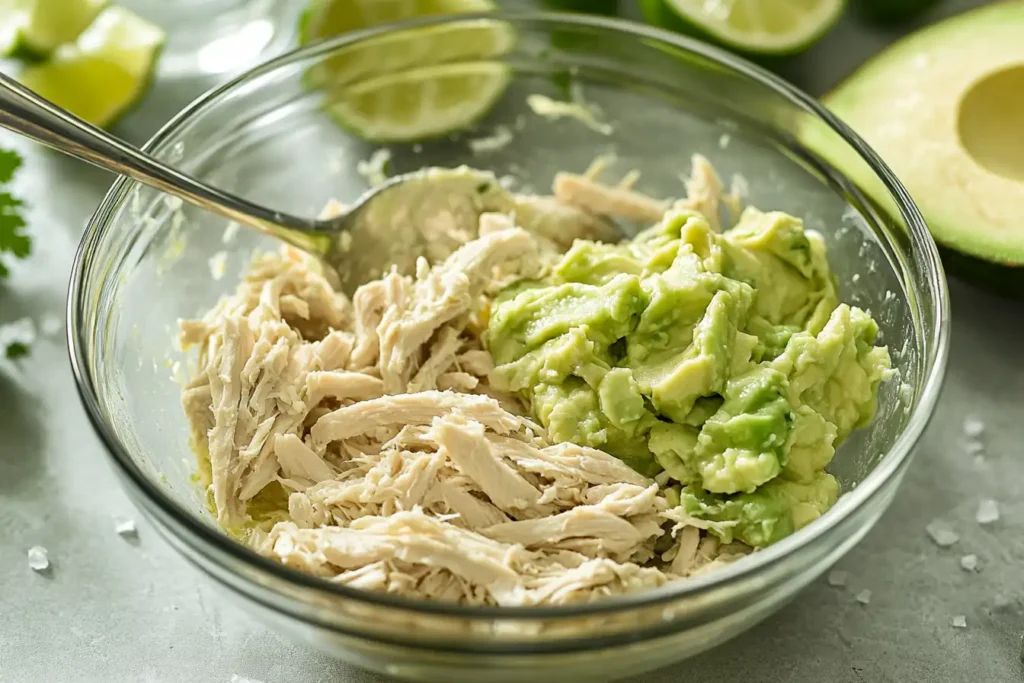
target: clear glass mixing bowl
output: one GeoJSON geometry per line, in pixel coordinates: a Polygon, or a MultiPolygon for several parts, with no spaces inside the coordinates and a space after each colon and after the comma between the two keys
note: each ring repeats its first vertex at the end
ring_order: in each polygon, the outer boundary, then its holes
{"type": "MultiPolygon", "coordinates": [[[[831,511],[798,533],[721,571],[640,594],[572,607],[501,609],[426,603],[350,589],[286,569],[232,541],[215,526],[191,477],[194,465],[174,375],[187,362],[175,348],[175,320],[200,314],[233,287],[252,250],[274,245],[246,229],[225,244],[224,220],[174,203],[122,177],[96,210],[77,255],[69,296],[69,348],[83,402],[129,495],[177,550],[253,612],[277,628],[353,663],[403,677],[435,681],[608,680],[665,665],[700,652],[748,628],[775,610],[851,548],[874,524],[894,496],[939,393],[949,340],[947,291],[937,252],[918,211],[890,171],[862,141],[808,97],[769,73],[700,43],[651,28],[610,19],[533,14],[503,16],[517,38],[493,59],[507,64],[513,77],[506,92],[474,130],[439,139],[390,146],[393,172],[466,163],[516,177],[535,190],[546,188],[559,169],[582,170],[597,153],[615,150],[622,167],[642,170],[640,188],[660,196],[680,196],[691,152],[705,153],[727,179],[737,175],[750,203],[796,214],[825,236],[845,300],[872,309],[901,377],[882,386],[877,420],[844,443],[831,468],[846,492],[831,511]],[[603,135],[573,120],[549,121],[533,115],[524,101],[530,93],[564,100],[569,80],[615,129],[603,135]],[[846,177],[868,177],[885,187],[900,215],[890,220],[868,202],[846,177]],[[799,141],[823,141],[861,168],[838,172],[799,141]],[[505,130],[514,132],[512,144],[474,153],[472,141],[505,130]],[[211,278],[210,259],[226,249],[226,277],[211,278]]],[[[356,33],[287,54],[209,93],[185,109],[146,145],[147,151],[223,188],[294,213],[316,213],[329,199],[352,200],[368,187],[355,166],[376,148],[347,133],[322,110],[325,98],[359,81],[332,85],[330,94],[308,77],[310,68],[374,39],[402,40],[409,30],[392,27],[356,33]]],[[[376,64],[378,70],[413,68],[408,59],[376,64]]],[[[464,60],[456,49],[438,59],[464,60]]]]}

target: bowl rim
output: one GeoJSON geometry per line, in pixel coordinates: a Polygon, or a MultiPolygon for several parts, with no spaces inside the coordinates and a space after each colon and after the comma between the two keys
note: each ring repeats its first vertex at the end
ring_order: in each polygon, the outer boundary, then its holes
{"type": "MultiPolygon", "coordinates": [[[[296,62],[330,53],[341,47],[400,30],[477,19],[485,19],[607,31],[638,40],[651,40],[696,55],[768,88],[822,122],[847,143],[874,172],[899,209],[926,276],[932,300],[931,311],[937,324],[922,340],[927,353],[923,359],[925,374],[918,400],[901,435],[871,472],[823,516],[790,536],[738,562],[709,573],[649,590],[576,605],[515,607],[469,606],[408,598],[347,587],[287,567],[261,555],[196,518],[141,471],[104,418],[87,355],[89,344],[83,323],[87,303],[82,296],[87,260],[110,228],[113,215],[124,204],[134,181],[120,175],[105,195],[89,221],[73,260],[67,303],[67,345],[76,388],[91,423],[118,471],[149,501],[184,530],[173,530],[180,540],[210,559],[202,544],[212,545],[227,557],[293,586],[326,596],[426,615],[493,620],[562,620],[651,607],[724,589],[778,564],[825,535],[866,504],[905,464],[933,413],[945,373],[949,349],[949,294],[937,247],[908,192],[881,158],[856,134],[815,99],[769,71],[714,46],[661,29],[625,19],[544,11],[500,11],[426,17],[362,29],[299,47],[259,65],[200,95],[164,124],[140,149],[150,153],[194,119],[241,86],[296,62]]],[[[213,559],[224,570],[252,585],[258,583],[219,558],[213,559]]]]}

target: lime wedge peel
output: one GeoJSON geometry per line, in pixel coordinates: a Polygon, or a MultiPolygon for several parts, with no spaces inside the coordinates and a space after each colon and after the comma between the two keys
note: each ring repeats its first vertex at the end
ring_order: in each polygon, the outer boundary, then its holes
{"type": "Polygon", "coordinates": [[[787,54],[800,51],[808,47],[832,27],[844,10],[845,0],[642,0],[642,6],[645,17],[649,22],[668,28],[705,37],[737,50],[754,54],[787,54]]]}
{"type": "Polygon", "coordinates": [[[111,7],[104,10],[74,43],[63,45],[56,50],[48,61],[28,66],[18,78],[22,83],[44,97],[93,124],[102,127],[109,126],[129,109],[147,91],[155,63],[166,37],[161,29],[123,8],[111,7]]]}
{"type": "Polygon", "coordinates": [[[44,58],[63,44],[74,41],[93,21],[108,4],[108,0],[0,0],[0,55],[44,58]]]}
{"type": "Polygon", "coordinates": [[[408,142],[447,134],[470,126],[482,118],[502,96],[510,78],[510,71],[506,65],[495,62],[477,62],[429,66],[372,78],[345,89],[344,97],[330,103],[327,109],[344,128],[367,140],[378,142],[408,142]]]}
{"type": "MultiPolygon", "coordinates": [[[[502,95],[510,79],[510,69],[496,58],[507,53],[515,43],[515,32],[507,23],[495,19],[475,18],[387,33],[346,46],[306,73],[307,86],[323,89],[326,94],[325,108],[347,131],[372,142],[404,142],[445,135],[470,125],[484,117],[502,95]]],[[[304,43],[390,22],[430,16],[492,11],[496,6],[491,0],[394,0],[384,3],[377,0],[314,0],[300,19],[299,36],[304,43]]]]}

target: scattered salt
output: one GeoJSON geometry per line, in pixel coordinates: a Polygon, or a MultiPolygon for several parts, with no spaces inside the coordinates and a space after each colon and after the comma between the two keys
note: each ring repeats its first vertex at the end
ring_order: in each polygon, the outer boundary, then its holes
{"type": "Polygon", "coordinates": [[[115,532],[122,537],[136,537],[138,533],[137,527],[135,521],[129,518],[121,519],[115,521],[115,532]]]}
{"type": "Polygon", "coordinates": [[[63,327],[63,321],[59,316],[48,315],[41,320],[40,329],[44,337],[53,337],[59,335],[63,327]]]}
{"type": "Polygon", "coordinates": [[[950,529],[942,522],[938,520],[933,520],[926,528],[927,533],[938,546],[943,547],[949,547],[956,543],[959,539],[958,534],[950,529]]]}
{"type": "Polygon", "coordinates": [[[865,605],[869,604],[872,596],[872,592],[868,589],[864,589],[857,594],[856,597],[857,602],[865,605]]]}
{"type": "Polygon", "coordinates": [[[838,570],[833,570],[828,576],[828,585],[835,587],[842,587],[846,585],[847,577],[847,572],[838,570]]]}
{"type": "Polygon", "coordinates": [[[731,141],[731,137],[728,133],[723,133],[720,137],[718,143],[720,149],[726,149],[729,145],[731,141]]]}
{"type": "Polygon", "coordinates": [[[234,221],[229,221],[225,228],[222,237],[222,242],[225,244],[232,242],[240,229],[240,224],[234,221]]]}
{"type": "Polygon", "coordinates": [[[993,523],[999,520],[1000,515],[996,501],[989,499],[983,499],[979,504],[975,518],[978,524],[984,525],[993,523]]]}
{"type": "Polygon", "coordinates": [[[215,281],[219,281],[224,277],[226,270],[226,263],[228,255],[226,251],[219,251],[212,256],[208,261],[211,276],[215,281]]]}
{"type": "Polygon", "coordinates": [[[981,454],[985,451],[985,447],[983,443],[979,441],[975,440],[969,440],[965,445],[965,449],[968,454],[973,455],[977,455],[981,454]]]}
{"type": "Polygon", "coordinates": [[[27,552],[29,568],[37,572],[42,572],[48,569],[50,565],[47,549],[41,546],[33,546],[27,552]]]}
{"type": "Polygon", "coordinates": [[[984,422],[974,416],[968,417],[964,420],[963,430],[966,436],[975,440],[985,432],[985,426],[984,422]]]}
{"type": "Polygon", "coordinates": [[[978,564],[978,557],[974,554],[968,554],[961,557],[960,562],[960,566],[966,571],[973,571],[977,570],[978,564]]]}
{"type": "Polygon", "coordinates": [[[954,616],[951,622],[951,625],[956,628],[966,628],[967,626],[966,617],[962,615],[954,616]]]}

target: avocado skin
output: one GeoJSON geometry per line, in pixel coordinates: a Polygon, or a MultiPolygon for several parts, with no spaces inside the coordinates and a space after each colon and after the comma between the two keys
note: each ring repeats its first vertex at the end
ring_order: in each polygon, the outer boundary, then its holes
{"type": "Polygon", "coordinates": [[[1020,301],[1024,299],[1024,265],[1005,264],[986,260],[964,254],[940,244],[939,251],[945,268],[949,274],[974,286],[1002,297],[1020,301]]]}

